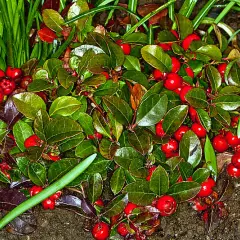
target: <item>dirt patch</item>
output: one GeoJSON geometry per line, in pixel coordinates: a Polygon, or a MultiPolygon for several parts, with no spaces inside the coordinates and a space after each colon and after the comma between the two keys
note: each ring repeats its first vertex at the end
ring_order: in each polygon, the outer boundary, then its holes
{"type": "MultiPolygon", "coordinates": [[[[219,225],[217,229],[208,234],[205,231],[203,221],[200,220],[196,212],[192,210],[190,206],[186,203],[180,205],[176,214],[173,216],[167,218],[163,218],[161,225],[163,230],[148,239],[155,240],[236,240],[240,239],[240,210],[239,212],[240,204],[240,188],[237,188],[231,198],[226,203],[229,210],[229,217],[219,225]]],[[[93,239],[90,233],[87,233],[82,230],[83,222],[83,218],[71,212],[61,209],[57,209],[53,211],[49,211],[37,210],[38,228],[34,233],[28,236],[18,236],[12,235],[4,231],[0,231],[0,239],[3,240],[83,240],[81,239],[88,240],[93,239]]]]}

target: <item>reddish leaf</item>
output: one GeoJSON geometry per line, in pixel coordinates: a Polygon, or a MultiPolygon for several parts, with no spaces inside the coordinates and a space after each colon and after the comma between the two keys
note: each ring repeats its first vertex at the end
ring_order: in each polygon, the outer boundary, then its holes
{"type": "Polygon", "coordinates": [[[41,40],[46,42],[51,43],[57,38],[57,35],[50,29],[46,27],[42,28],[42,29],[38,31],[38,34],[41,40]]]}
{"type": "Polygon", "coordinates": [[[60,6],[60,0],[45,0],[45,1],[42,7],[42,11],[45,9],[54,9],[52,10],[58,11],[60,6]]]}
{"type": "MultiPolygon", "coordinates": [[[[137,10],[139,15],[143,17],[147,15],[149,13],[155,10],[162,5],[158,4],[144,4],[146,5],[139,6],[137,10]]],[[[165,9],[161,11],[149,19],[149,25],[155,24],[159,22],[159,18],[160,20],[161,18],[166,16],[168,14],[168,10],[166,9],[165,9]]]]}

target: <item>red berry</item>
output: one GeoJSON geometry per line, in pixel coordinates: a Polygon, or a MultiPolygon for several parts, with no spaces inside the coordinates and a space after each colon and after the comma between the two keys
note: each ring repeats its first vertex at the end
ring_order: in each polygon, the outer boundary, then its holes
{"type": "Polygon", "coordinates": [[[22,73],[22,70],[19,68],[15,68],[8,66],[6,72],[6,76],[14,80],[21,77],[22,73]]]}
{"type": "Polygon", "coordinates": [[[212,189],[213,186],[211,185],[214,183],[210,182],[212,181],[208,182],[208,179],[202,183],[201,184],[201,188],[197,196],[200,197],[206,197],[212,194],[213,190],[212,189]]]}
{"type": "Polygon", "coordinates": [[[15,82],[11,80],[5,79],[4,79],[0,82],[0,86],[3,91],[4,95],[9,95],[15,90],[16,86],[15,82]]]}
{"type": "Polygon", "coordinates": [[[189,67],[185,68],[186,73],[189,77],[194,78],[194,74],[193,70],[189,67]]]}
{"type": "Polygon", "coordinates": [[[176,38],[179,39],[179,33],[178,35],[177,31],[173,30],[170,30],[173,35],[175,35],[176,38]]]}
{"type": "Polygon", "coordinates": [[[30,195],[33,196],[37,194],[43,190],[44,189],[40,186],[33,186],[30,190],[30,195]]]}
{"type": "Polygon", "coordinates": [[[180,95],[182,88],[183,87],[179,87],[179,88],[172,90],[179,95],[180,95]]]}
{"type": "Polygon", "coordinates": [[[153,76],[155,80],[159,81],[160,80],[164,80],[166,78],[167,74],[163,72],[162,72],[159,70],[158,69],[154,69],[153,72],[153,76]]]}
{"type": "Polygon", "coordinates": [[[103,222],[100,222],[96,224],[95,225],[92,230],[92,234],[94,238],[94,239],[99,240],[106,240],[109,236],[110,229],[109,228],[108,224],[107,224],[103,222]]]}
{"type": "Polygon", "coordinates": [[[171,57],[172,61],[172,68],[171,72],[173,73],[177,73],[180,69],[181,65],[180,61],[175,57],[171,57]]]}
{"type": "Polygon", "coordinates": [[[239,119],[239,116],[233,116],[231,119],[231,125],[232,127],[236,127],[238,123],[239,119]]]}
{"type": "Polygon", "coordinates": [[[36,146],[41,146],[43,142],[35,133],[34,135],[32,135],[25,140],[24,144],[25,148],[28,148],[36,146]]]}
{"type": "Polygon", "coordinates": [[[161,121],[157,123],[155,127],[156,133],[156,134],[158,137],[162,137],[165,136],[165,133],[163,129],[162,124],[163,121],[161,121]]]}
{"type": "Polygon", "coordinates": [[[0,69],[0,78],[5,77],[5,72],[4,71],[0,69]]]}
{"type": "Polygon", "coordinates": [[[125,214],[128,215],[132,213],[134,209],[138,207],[136,204],[129,202],[128,203],[125,208],[124,211],[125,214]]]}
{"type": "Polygon", "coordinates": [[[150,181],[151,177],[153,173],[157,167],[155,166],[153,166],[149,168],[148,171],[148,176],[146,178],[147,181],[150,181]]]}
{"type": "Polygon", "coordinates": [[[116,43],[120,46],[122,50],[125,55],[129,55],[131,51],[131,45],[127,43],[122,43],[122,40],[117,40],[116,43]]]}
{"type": "Polygon", "coordinates": [[[164,153],[166,154],[170,154],[177,151],[178,147],[178,142],[176,140],[172,139],[170,139],[167,143],[163,144],[162,144],[161,148],[164,153]]]}
{"type": "Polygon", "coordinates": [[[88,135],[87,138],[89,139],[93,139],[91,140],[95,139],[95,136],[93,135],[88,135]]]}
{"type": "Polygon", "coordinates": [[[24,78],[22,79],[20,84],[21,88],[26,89],[27,89],[28,86],[33,80],[31,76],[24,76],[26,77],[22,77],[24,78]]]}
{"type": "Polygon", "coordinates": [[[49,197],[52,201],[56,201],[57,200],[61,197],[62,193],[61,191],[57,191],[56,193],[49,197]]]}
{"type": "Polygon", "coordinates": [[[186,102],[186,98],[185,97],[188,92],[192,89],[194,88],[191,86],[184,86],[181,91],[180,94],[180,98],[182,102],[186,102]]]}
{"type": "Polygon", "coordinates": [[[188,35],[184,40],[183,39],[182,46],[185,51],[189,48],[191,43],[193,42],[191,41],[201,40],[201,39],[198,35],[194,34],[192,34],[188,35]]]}
{"type": "Polygon", "coordinates": [[[191,129],[199,138],[203,138],[205,137],[207,132],[206,131],[205,129],[201,124],[197,123],[193,123],[191,129]]]}
{"type": "Polygon", "coordinates": [[[0,87],[0,104],[4,99],[4,93],[2,89],[0,87]]]}
{"type": "Polygon", "coordinates": [[[94,203],[94,205],[101,207],[105,206],[104,205],[104,203],[102,199],[97,199],[94,203]]]}
{"type": "Polygon", "coordinates": [[[223,63],[219,64],[217,68],[222,78],[224,78],[225,70],[226,72],[227,63],[223,63]]]}
{"type": "Polygon", "coordinates": [[[195,122],[200,122],[197,112],[191,105],[189,108],[189,115],[192,121],[195,122]]]}
{"type": "Polygon", "coordinates": [[[156,207],[159,211],[162,217],[163,216],[168,216],[172,214],[176,211],[177,207],[177,204],[175,199],[171,196],[166,195],[161,197],[160,197],[157,202],[156,207]]]}
{"type": "Polygon", "coordinates": [[[158,46],[160,47],[165,51],[171,51],[171,49],[172,49],[170,45],[166,43],[159,43],[158,46]]]}
{"type": "Polygon", "coordinates": [[[50,152],[47,154],[49,158],[53,161],[56,161],[61,160],[61,157],[58,155],[53,154],[55,153],[50,152]]]}
{"type": "Polygon", "coordinates": [[[203,211],[207,209],[208,207],[208,205],[204,203],[203,203],[197,198],[196,198],[192,200],[193,203],[192,208],[196,211],[203,211]]]}
{"type": "Polygon", "coordinates": [[[81,96],[82,95],[87,97],[89,94],[89,92],[88,91],[85,91],[81,92],[81,96]]]}
{"type": "Polygon", "coordinates": [[[1,162],[3,163],[0,163],[0,169],[3,171],[7,171],[12,169],[12,167],[5,162],[1,162]]]}
{"type": "Polygon", "coordinates": [[[102,139],[103,135],[101,133],[97,132],[96,131],[94,135],[96,136],[94,137],[100,140],[102,139]]]}
{"type": "Polygon", "coordinates": [[[211,188],[212,186],[212,188],[216,186],[216,182],[210,177],[205,181],[211,188]]]}
{"type": "Polygon", "coordinates": [[[234,154],[231,159],[231,162],[236,168],[240,168],[240,152],[238,152],[234,154]]]}
{"type": "Polygon", "coordinates": [[[202,219],[206,224],[209,220],[209,215],[208,211],[204,211],[204,212],[202,216],[202,219]]]}
{"type": "Polygon", "coordinates": [[[52,210],[55,208],[55,201],[50,199],[51,198],[48,198],[42,201],[42,205],[45,210],[49,209],[52,210]]]}
{"type": "Polygon", "coordinates": [[[122,236],[125,237],[129,232],[127,228],[125,223],[120,223],[117,228],[117,232],[122,236]]]}
{"type": "Polygon", "coordinates": [[[228,148],[229,147],[227,142],[225,138],[226,137],[224,137],[221,135],[216,135],[213,139],[213,147],[216,151],[221,153],[222,152],[226,151],[228,148]]]}
{"type": "Polygon", "coordinates": [[[228,144],[232,146],[236,146],[240,144],[240,140],[237,135],[235,135],[231,132],[230,131],[228,132],[227,133],[225,137],[228,144]]]}
{"type": "Polygon", "coordinates": [[[178,74],[174,73],[169,73],[167,76],[167,78],[164,84],[165,88],[169,90],[174,90],[182,86],[183,81],[181,77],[178,74]]]}
{"type": "Polygon", "coordinates": [[[107,81],[110,77],[110,76],[108,72],[102,72],[101,74],[105,76],[106,78],[107,81]]]}
{"type": "Polygon", "coordinates": [[[191,129],[187,126],[183,125],[181,126],[180,126],[178,130],[174,133],[174,137],[177,141],[181,141],[182,138],[185,133],[191,129]]]}
{"type": "Polygon", "coordinates": [[[49,102],[48,101],[47,95],[43,92],[36,92],[36,94],[42,98],[45,103],[49,102]]]}
{"type": "Polygon", "coordinates": [[[232,177],[239,178],[240,176],[240,168],[235,167],[231,162],[227,167],[227,171],[228,175],[232,177]]]}

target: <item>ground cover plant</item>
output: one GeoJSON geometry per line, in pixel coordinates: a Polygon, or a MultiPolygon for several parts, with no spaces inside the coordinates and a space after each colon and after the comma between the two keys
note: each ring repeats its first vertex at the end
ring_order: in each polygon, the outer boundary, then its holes
{"type": "Polygon", "coordinates": [[[207,232],[215,224],[226,218],[228,214],[224,201],[232,194],[235,180],[240,177],[240,123],[239,119],[240,97],[240,55],[238,41],[238,33],[222,21],[229,11],[239,11],[240,5],[236,0],[217,5],[222,10],[215,20],[207,15],[218,1],[208,1],[195,17],[191,13],[198,1],[185,0],[179,12],[174,10],[175,0],[167,1],[163,4],[150,4],[138,7],[138,1],[131,0],[126,4],[108,0],[95,2],[46,0],[42,1],[1,1],[0,3],[0,103],[0,147],[1,151],[0,166],[0,209],[1,213],[0,228],[15,234],[30,234],[37,229],[34,207],[40,203],[45,210],[63,207],[86,217],[86,230],[91,231],[94,239],[144,239],[161,229],[161,218],[174,214],[183,202],[188,202],[205,223],[207,232]]]}

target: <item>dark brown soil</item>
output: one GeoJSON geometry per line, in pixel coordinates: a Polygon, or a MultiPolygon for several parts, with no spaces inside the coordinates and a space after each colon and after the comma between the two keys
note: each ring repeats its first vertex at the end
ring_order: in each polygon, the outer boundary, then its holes
{"type": "MultiPolygon", "coordinates": [[[[200,220],[195,211],[193,211],[189,205],[185,203],[180,205],[177,212],[174,216],[162,219],[161,225],[164,232],[160,232],[149,238],[151,240],[240,240],[240,188],[237,188],[231,198],[226,202],[229,210],[229,217],[222,223],[218,227],[218,228],[210,233],[206,233],[204,227],[204,223],[200,220]]],[[[40,211],[37,217],[38,219],[38,228],[31,236],[18,236],[12,235],[4,231],[0,231],[0,239],[3,240],[88,240],[93,239],[90,233],[87,233],[82,230],[83,220],[80,216],[68,211],[60,209],[52,211],[40,211]]]]}

